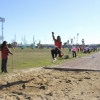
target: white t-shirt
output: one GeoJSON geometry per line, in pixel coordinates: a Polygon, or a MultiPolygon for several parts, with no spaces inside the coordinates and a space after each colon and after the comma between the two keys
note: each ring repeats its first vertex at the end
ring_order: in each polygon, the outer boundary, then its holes
{"type": "Polygon", "coordinates": [[[75,46],[72,46],[72,51],[75,51],[75,46]]]}

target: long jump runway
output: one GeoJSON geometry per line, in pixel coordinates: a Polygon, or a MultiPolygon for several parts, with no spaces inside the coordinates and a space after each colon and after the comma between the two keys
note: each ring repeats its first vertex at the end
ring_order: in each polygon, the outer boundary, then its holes
{"type": "Polygon", "coordinates": [[[65,70],[93,70],[100,71],[100,50],[99,52],[92,54],[87,54],[87,56],[83,57],[75,58],[74,57],[72,61],[69,61],[65,63],[54,67],[55,69],[59,69],[62,70],[60,69],[65,70]]]}

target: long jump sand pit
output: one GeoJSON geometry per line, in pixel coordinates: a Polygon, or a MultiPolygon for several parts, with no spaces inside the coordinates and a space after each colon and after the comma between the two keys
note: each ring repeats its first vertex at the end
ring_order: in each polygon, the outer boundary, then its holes
{"type": "Polygon", "coordinates": [[[0,100],[100,100],[100,72],[98,71],[88,71],[70,70],[57,70],[50,68],[39,68],[35,69],[23,70],[18,71],[14,71],[14,73],[10,74],[5,74],[0,76],[0,100]]]}

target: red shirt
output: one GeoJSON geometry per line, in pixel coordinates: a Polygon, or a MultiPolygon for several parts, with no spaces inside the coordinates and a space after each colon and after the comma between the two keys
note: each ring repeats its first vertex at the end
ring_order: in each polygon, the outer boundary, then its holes
{"type": "Polygon", "coordinates": [[[62,45],[62,43],[56,40],[55,41],[55,46],[57,46],[61,51],[62,45]]]}
{"type": "Polygon", "coordinates": [[[6,46],[2,49],[1,53],[2,59],[7,59],[8,58],[8,54],[11,53],[7,46],[6,46]]]}

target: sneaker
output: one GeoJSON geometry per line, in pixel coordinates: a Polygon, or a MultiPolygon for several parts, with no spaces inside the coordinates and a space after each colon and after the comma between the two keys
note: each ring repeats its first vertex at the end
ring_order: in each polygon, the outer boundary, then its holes
{"type": "Polygon", "coordinates": [[[56,60],[56,58],[53,59],[56,60]]]}
{"type": "Polygon", "coordinates": [[[56,60],[56,58],[54,58],[52,62],[55,62],[56,60]]]}
{"type": "Polygon", "coordinates": [[[4,73],[8,73],[8,71],[4,71],[4,73]]]}

